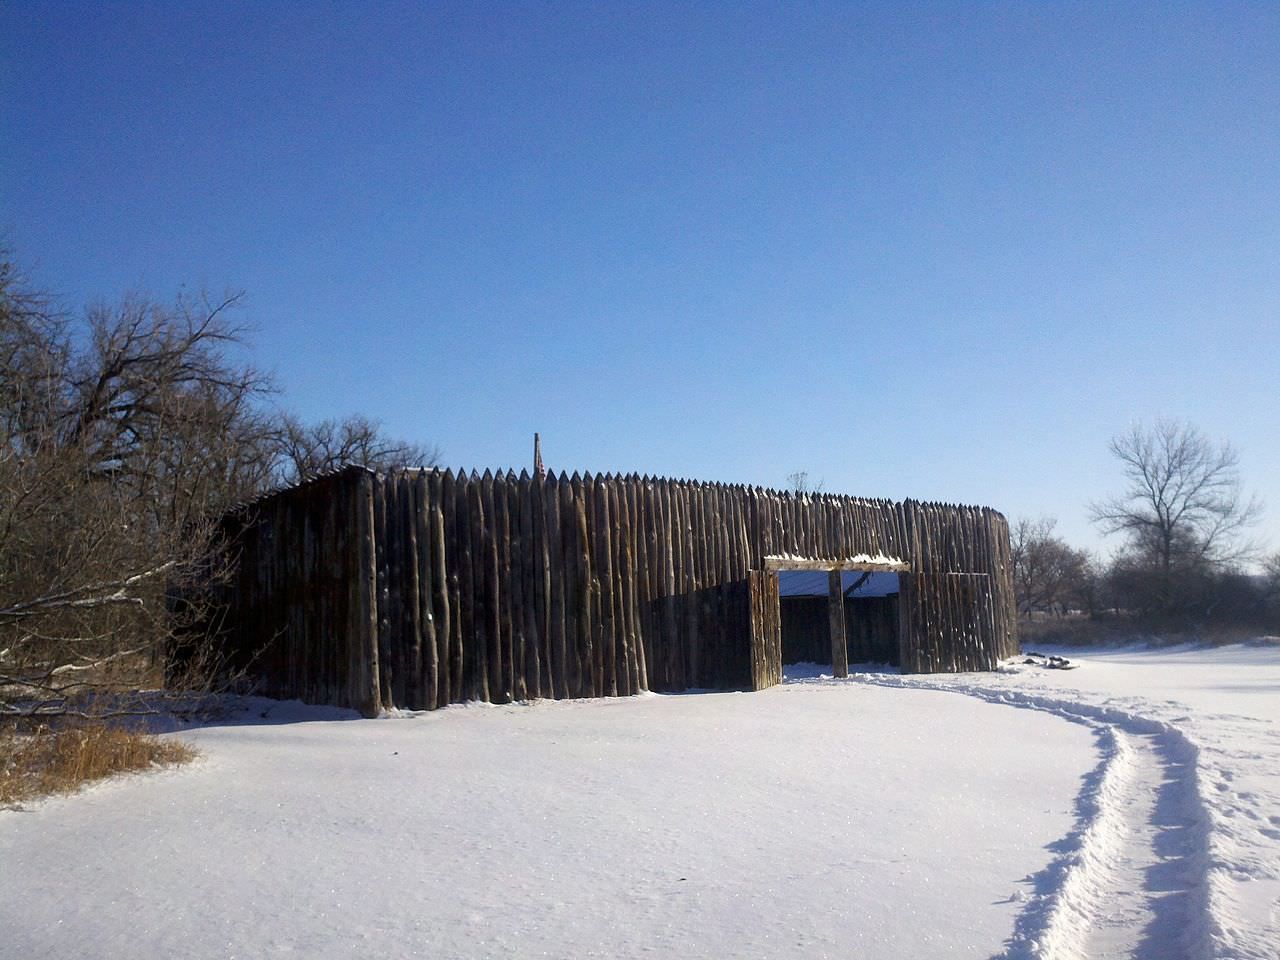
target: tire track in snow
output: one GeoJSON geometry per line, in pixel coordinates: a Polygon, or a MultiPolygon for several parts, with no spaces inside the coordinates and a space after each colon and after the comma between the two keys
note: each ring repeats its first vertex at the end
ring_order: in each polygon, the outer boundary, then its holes
{"type": "Polygon", "coordinates": [[[1067,699],[955,681],[922,680],[890,674],[857,674],[849,679],[874,685],[958,693],[1005,705],[1048,712],[1093,728],[1104,754],[1076,800],[1077,828],[1056,844],[1054,860],[1032,880],[1036,889],[1017,920],[1001,960],[1091,960],[1127,956],[1139,960],[1188,960],[1227,955],[1216,949],[1215,935],[1221,928],[1215,921],[1209,877],[1209,812],[1201,796],[1197,773],[1198,747],[1173,725],[1119,709],[1067,699]]]}

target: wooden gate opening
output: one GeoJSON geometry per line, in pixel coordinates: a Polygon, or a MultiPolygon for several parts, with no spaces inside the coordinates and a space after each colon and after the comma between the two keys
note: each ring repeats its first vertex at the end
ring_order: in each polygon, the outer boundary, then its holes
{"type": "Polygon", "coordinates": [[[781,663],[785,664],[802,663],[830,664],[834,676],[847,676],[849,663],[876,663],[900,666],[900,573],[905,573],[909,565],[892,559],[836,561],[789,558],[770,558],[766,566],[778,579],[781,663]]]}

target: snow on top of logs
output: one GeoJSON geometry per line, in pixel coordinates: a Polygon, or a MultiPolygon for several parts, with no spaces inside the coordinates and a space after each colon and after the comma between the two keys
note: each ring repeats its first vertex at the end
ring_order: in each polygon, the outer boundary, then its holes
{"type": "Polygon", "coordinates": [[[849,557],[818,558],[787,553],[765,555],[764,564],[766,569],[777,570],[859,570],[882,571],[910,571],[910,564],[901,558],[889,556],[879,553],[873,555],[862,553],[849,557]]]}

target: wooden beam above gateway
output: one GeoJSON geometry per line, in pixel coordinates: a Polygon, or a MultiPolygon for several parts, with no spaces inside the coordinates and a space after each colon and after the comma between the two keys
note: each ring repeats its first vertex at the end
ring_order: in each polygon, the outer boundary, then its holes
{"type": "Polygon", "coordinates": [[[832,558],[822,559],[787,556],[765,556],[764,561],[764,569],[772,571],[796,570],[807,571],[854,571],[877,572],[910,572],[910,563],[896,558],[884,557],[869,557],[861,555],[856,557],[845,559],[832,558]]]}

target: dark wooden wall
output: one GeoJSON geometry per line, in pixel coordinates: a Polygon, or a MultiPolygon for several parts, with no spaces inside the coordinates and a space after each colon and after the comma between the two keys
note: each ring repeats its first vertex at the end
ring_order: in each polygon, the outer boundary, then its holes
{"type": "Polygon", "coordinates": [[[827,597],[783,596],[780,602],[782,653],[784,664],[795,663],[830,663],[832,655],[827,597]]]}
{"type": "Polygon", "coordinates": [[[229,574],[208,584],[208,621],[202,627],[218,637],[227,672],[251,674],[263,695],[351,707],[366,713],[376,713],[383,704],[377,694],[379,666],[377,662],[373,532],[374,476],[366,471],[349,470],[311,481],[233,511],[221,520],[230,557],[229,574]]]}
{"type": "Polygon", "coordinates": [[[649,690],[754,689],[772,677],[753,636],[777,647],[776,605],[760,600],[765,581],[749,589],[748,572],[762,569],[765,556],[786,555],[842,561],[860,554],[883,554],[910,562],[912,572],[901,575],[910,614],[902,619],[905,670],[987,669],[1016,651],[1007,523],[999,513],[985,508],[786,493],[758,488],[625,476],[547,476],[418,470],[379,475],[353,468],[245,506],[227,524],[243,567],[222,597],[230,641],[247,650],[255,640],[272,640],[260,662],[271,693],[372,709],[390,706],[429,710],[455,701],[610,696],[649,690]]]}
{"type": "MultiPolygon", "coordinates": [[[[899,657],[898,594],[882,597],[847,597],[844,601],[848,663],[877,662],[897,665],[899,657]]],[[[829,663],[832,656],[829,619],[828,598],[811,596],[783,596],[781,600],[781,632],[783,663],[829,663]]]]}
{"type": "Polygon", "coordinates": [[[853,598],[846,601],[846,614],[847,638],[850,662],[867,662],[899,665],[900,649],[900,630],[898,621],[899,595],[853,598]]]}

